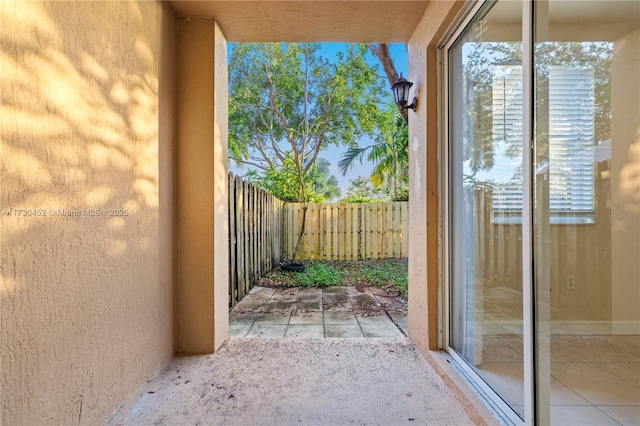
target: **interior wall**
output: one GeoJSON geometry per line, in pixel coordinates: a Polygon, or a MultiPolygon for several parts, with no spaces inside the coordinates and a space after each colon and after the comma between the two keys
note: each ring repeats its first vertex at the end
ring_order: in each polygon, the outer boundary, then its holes
{"type": "Polygon", "coordinates": [[[0,2],[0,42],[1,229],[2,403],[1,424],[98,424],[129,394],[167,363],[174,355],[173,312],[174,204],[175,76],[176,31],[174,11],[163,2],[132,1],[66,2],[0,2]]]}
{"type": "Polygon", "coordinates": [[[612,307],[614,328],[621,332],[640,333],[640,148],[640,72],[640,28],[615,41],[614,47],[611,97],[612,101],[611,170],[612,282],[612,307]]]}
{"type": "MultiPolygon", "coordinates": [[[[596,164],[595,188],[596,194],[595,223],[578,225],[554,224],[550,226],[548,246],[550,257],[553,261],[549,272],[550,286],[551,319],[555,321],[611,321],[611,296],[612,280],[610,190],[610,160],[596,164]],[[569,289],[566,282],[569,276],[574,277],[575,289],[569,289]]],[[[493,221],[491,190],[476,189],[475,196],[479,214],[475,216],[476,228],[482,230],[474,235],[479,252],[488,255],[475,257],[475,270],[478,278],[482,280],[484,292],[488,295],[492,290],[512,290],[510,301],[516,309],[510,312],[504,310],[504,299],[497,308],[508,314],[504,319],[510,321],[520,321],[522,316],[521,306],[522,246],[522,226],[518,224],[506,224],[493,221]]],[[[495,300],[486,299],[484,309],[490,311],[495,304],[495,300]]],[[[499,296],[504,297],[508,293],[501,291],[499,296]]]]}
{"type": "Polygon", "coordinates": [[[228,188],[227,129],[228,111],[226,41],[214,19],[196,18],[181,18],[179,49],[179,89],[178,186],[178,353],[211,353],[220,346],[228,334],[228,188]]]}

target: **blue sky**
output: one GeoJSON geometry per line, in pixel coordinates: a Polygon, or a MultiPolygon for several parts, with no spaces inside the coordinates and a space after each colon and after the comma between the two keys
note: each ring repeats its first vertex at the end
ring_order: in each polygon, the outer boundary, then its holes
{"type": "MultiPolygon", "coordinates": [[[[338,179],[343,195],[345,194],[350,184],[350,180],[354,179],[360,176],[368,177],[370,175],[373,165],[365,160],[361,165],[357,160],[354,166],[345,177],[337,170],[337,164],[341,155],[348,149],[344,146],[336,147],[333,146],[321,152],[321,157],[326,159],[331,162],[331,167],[333,175],[338,179]]],[[[406,76],[408,67],[408,58],[405,44],[395,43],[390,46],[392,58],[396,67],[398,72],[406,76]]],[[[337,52],[346,51],[349,45],[345,43],[322,43],[320,52],[324,56],[330,59],[335,59],[337,52]]],[[[230,162],[230,171],[236,175],[244,175],[249,168],[239,168],[230,162]]],[[[378,64],[382,75],[386,82],[386,78],[377,58],[368,52],[367,59],[371,64],[378,64]]],[[[359,146],[364,147],[371,144],[371,140],[366,137],[359,141],[359,146]]],[[[233,47],[232,45],[229,50],[229,55],[233,47]]]]}

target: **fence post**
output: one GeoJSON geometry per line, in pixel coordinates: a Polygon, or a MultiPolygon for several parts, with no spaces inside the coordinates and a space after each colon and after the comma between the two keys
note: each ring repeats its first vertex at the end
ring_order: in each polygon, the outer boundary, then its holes
{"type": "Polygon", "coordinates": [[[237,302],[237,261],[236,256],[237,244],[235,224],[235,183],[233,174],[229,173],[228,177],[229,203],[228,201],[229,217],[229,255],[230,269],[229,288],[230,306],[234,306],[237,302]]]}

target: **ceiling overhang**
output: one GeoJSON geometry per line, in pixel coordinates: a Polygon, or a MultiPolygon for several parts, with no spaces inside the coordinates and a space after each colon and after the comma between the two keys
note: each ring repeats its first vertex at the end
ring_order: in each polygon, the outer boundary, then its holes
{"type": "Polygon", "coordinates": [[[193,1],[169,0],[176,13],[184,17],[202,17],[216,19],[228,41],[237,42],[407,42],[420,21],[429,2],[393,0],[381,1],[354,1],[344,0],[332,1],[310,0],[275,1],[268,0],[258,1],[225,0],[193,1]]]}

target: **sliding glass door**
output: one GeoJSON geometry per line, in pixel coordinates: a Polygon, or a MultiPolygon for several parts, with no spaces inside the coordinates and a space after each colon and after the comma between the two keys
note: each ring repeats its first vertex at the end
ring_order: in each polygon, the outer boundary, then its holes
{"type": "Polygon", "coordinates": [[[535,284],[536,373],[539,422],[555,424],[640,424],[640,1],[595,1],[573,2],[550,0],[535,3],[535,35],[532,61],[534,66],[535,131],[532,176],[535,191],[533,200],[535,284]]]}
{"type": "Polygon", "coordinates": [[[523,301],[522,288],[522,236],[521,221],[523,181],[522,168],[522,9],[521,3],[503,2],[482,9],[451,46],[448,57],[449,79],[449,177],[451,269],[449,341],[451,349],[468,366],[520,416],[524,415],[523,301]]]}
{"type": "Polygon", "coordinates": [[[541,424],[640,424],[640,1],[516,1],[498,0],[474,7],[443,49],[446,81],[446,133],[442,147],[445,169],[443,176],[445,237],[444,275],[447,283],[445,346],[460,365],[511,421],[541,424]]]}

